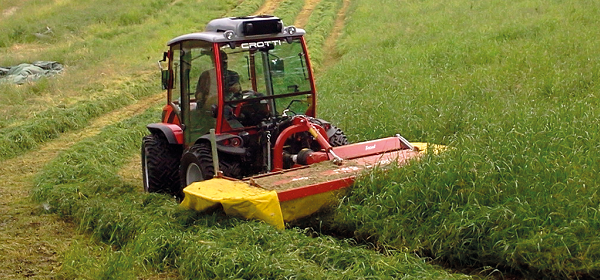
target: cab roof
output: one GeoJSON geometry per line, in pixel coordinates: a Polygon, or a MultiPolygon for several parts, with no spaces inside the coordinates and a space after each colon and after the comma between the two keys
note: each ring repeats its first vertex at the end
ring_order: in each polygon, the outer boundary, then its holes
{"type": "Polygon", "coordinates": [[[244,41],[258,39],[282,38],[282,39],[293,36],[301,36],[305,34],[305,30],[296,28],[292,26],[285,27],[280,18],[268,15],[261,15],[259,16],[235,17],[216,19],[209,22],[203,32],[192,33],[179,36],[169,41],[166,45],[170,46],[184,41],[193,40],[199,40],[219,43],[226,42],[244,41]]]}

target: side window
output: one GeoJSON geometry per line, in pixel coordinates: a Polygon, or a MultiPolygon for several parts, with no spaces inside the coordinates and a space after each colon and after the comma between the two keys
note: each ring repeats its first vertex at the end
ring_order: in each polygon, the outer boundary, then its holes
{"type": "Polygon", "coordinates": [[[311,90],[308,74],[306,57],[303,51],[302,46],[297,40],[291,44],[284,44],[280,47],[273,50],[270,54],[269,59],[271,63],[272,69],[278,66],[286,70],[278,70],[272,71],[271,77],[272,75],[274,90],[275,94],[280,94],[294,92],[303,92],[311,90]]]}

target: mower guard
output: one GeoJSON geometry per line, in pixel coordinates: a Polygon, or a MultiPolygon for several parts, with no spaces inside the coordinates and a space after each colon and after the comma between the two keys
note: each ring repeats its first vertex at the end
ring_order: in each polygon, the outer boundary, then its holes
{"type": "Polygon", "coordinates": [[[240,180],[221,177],[194,183],[183,189],[185,196],[181,206],[199,211],[203,211],[216,208],[221,205],[226,214],[243,217],[247,219],[260,219],[279,228],[284,228],[284,223],[308,216],[328,207],[333,204],[346,188],[353,184],[358,175],[375,167],[384,167],[394,164],[401,166],[406,164],[412,159],[417,158],[427,151],[427,143],[411,143],[416,149],[410,149],[397,137],[391,137],[336,147],[332,148],[333,152],[344,160],[338,165],[333,163],[331,154],[324,152],[316,157],[327,157],[329,160],[295,168],[251,177],[240,180]]]}

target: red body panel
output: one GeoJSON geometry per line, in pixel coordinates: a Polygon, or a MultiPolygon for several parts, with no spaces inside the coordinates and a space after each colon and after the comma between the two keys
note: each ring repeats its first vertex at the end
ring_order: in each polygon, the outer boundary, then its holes
{"type": "Polygon", "coordinates": [[[147,126],[148,127],[150,131],[154,131],[159,130],[164,134],[171,144],[178,144],[183,145],[184,140],[182,128],[179,125],[166,123],[154,123],[147,126]]]}
{"type": "MultiPolygon", "coordinates": [[[[310,59],[307,59],[307,65],[308,73],[310,81],[311,88],[313,95],[312,94],[311,106],[309,106],[308,111],[307,109],[306,115],[312,117],[316,117],[317,111],[316,107],[317,97],[317,92],[315,80],[314,80],[312,64],[310,59]]],[[[303,48],[305,53],[306,53],[307,57],[310,57],[309,50],[308,50],[306,42],[305,37],[301,38],[303,48]]]]}
{"type": "MultiPolygon", "coordinates": [[[[222,79],[218,78],[216,80],[217,81],[218,101],[218,110],[215,131],[215,133],[218,134],[222,133],[223,129],[223,108],[224,104],[223,91],[223,83],[222,79]]],[[[215,43],[213,45],[213,57],[215,57],[215,65],[216,73],[217,77],[221,77],[223,76],[221,64],[221,58],[219,54],[219,44],[215,43]]]]}
{"type": "Polygon", "coordinates": [[[280,202],[288,201],[309,196],[340,189],[350,186],[354,183],[355,177],[353,176],[346,178],[338,179],[331,181],[306,186],[278,192],[278,198],[280,202]]]}
{"type": "Polygon", "coordinates": [[[179,118],[178,113],[174,108],[175,105],[170,104],[163,106],[162,121],[164,123],[166,123],[180,125],[181,123],[179,118]]]}

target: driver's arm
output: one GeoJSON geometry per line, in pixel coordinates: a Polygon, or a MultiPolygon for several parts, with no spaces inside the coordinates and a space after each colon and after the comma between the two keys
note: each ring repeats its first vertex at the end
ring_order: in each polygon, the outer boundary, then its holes
{"type": "Polygon", "coordinates": [[[239,74],[234,71],[232,71],[228,70],[227,73],[226,77],[225,92],[225,96],[227,100],[231,100],[240,99],[242,90],[240,83],[240,79],[239,74]]]}
{"type": "Polygon", "coordinates": [[[238,93],[242,91],[240,83],[240,77],[238,73],[234,71],[228,70],[226,79],[227,83],[227,88],[226,88],[229,93],[238,93]]]}

